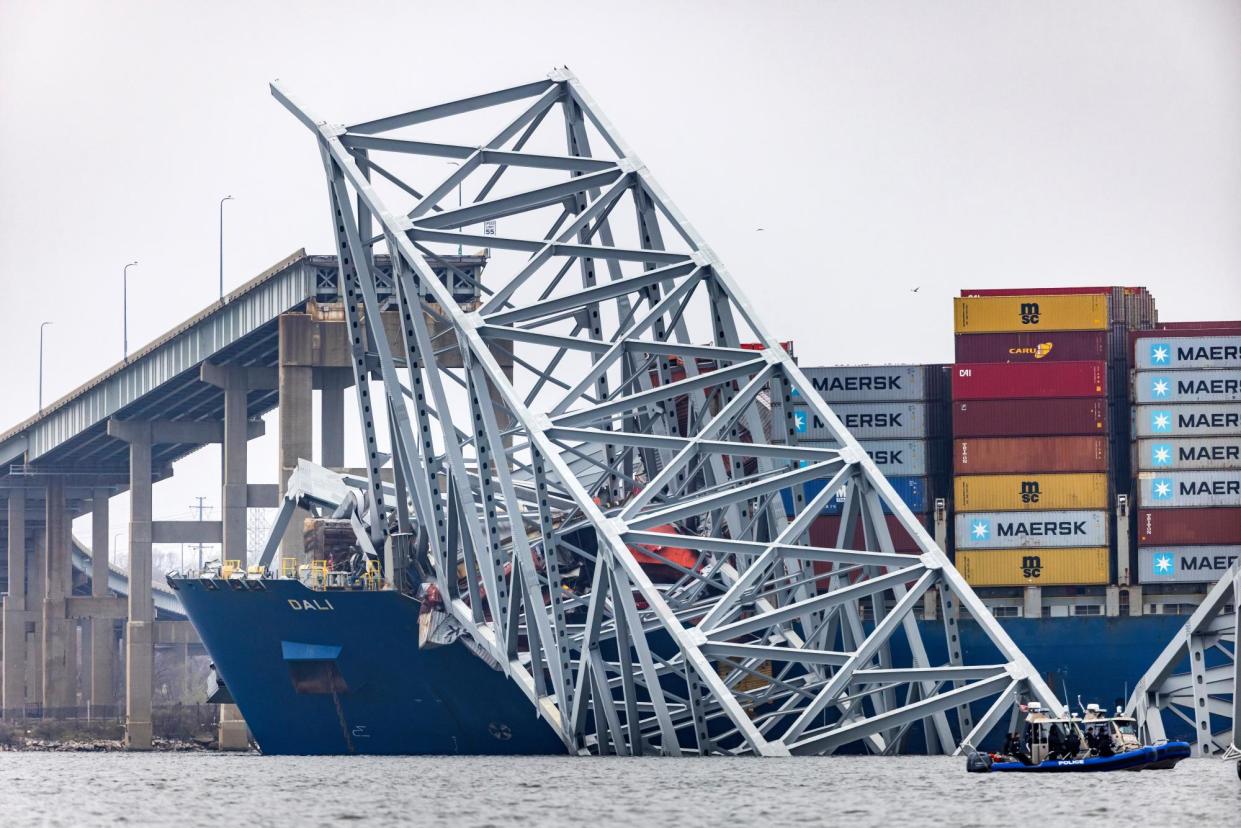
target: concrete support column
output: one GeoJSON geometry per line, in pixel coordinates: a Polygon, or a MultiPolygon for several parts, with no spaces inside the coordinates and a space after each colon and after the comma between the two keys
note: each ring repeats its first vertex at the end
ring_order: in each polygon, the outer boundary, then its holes
{"type": "Polygon", "coordinates": [[[43,616],[41,604],[45,589],[46,574],[45,569],[47,542],[47,533],[43,526],[34,531],[33,543],[29,549],[26,568],[27,574],[28,622],[33,628],[28,640],[27,659],[27,677],[26,682],[28,697],[32,703],[43,704],[43,616]]]}
{"type": "Polygon", "coordinates": [[[337,369],[322,369],[321,373],[320,416],[320,465],[332,469],[344,467],[344,392],[351,380],[344,371],[337,369]]]}
{"type": "MultiPolygon", "coordinates": [[[[238,561],[243,569],[249,565],[247,520],[249,500],[248,479],[248,441],[251,435],[251,424],[248,420],[247,392],[254,387],[270,387],[270,381],[262,371],[236,365],[219,365],[203,364],[200,377],[204,380],[224,390],[224,421],[222,439],[222,537],[223,559],[238,561]]],[[[221,705],[218,736],[220,750],[248,750],[248,729],[238,708],[233,705],[221,705]]],[[[185,695],[186,656],[182,646],[178,657],[174,655],[177,690],[174,700],[182,700],[185,695]]]]}
{"type": "Polygon", "coordinates": [[[72,577],[70,539],[70,521],[66,508],[63,480],[58,477],[51,477],[46,488],[45,521],[47,536],[43,609],[43,707],[45,716],[67,716],[72,714],[77,702],[76,694],[77,686],[76,625],[68,618],[66,598],[72,594],[72,577]]]}
{"type": "Polygon", "coordinates": [[[7,549],[8,591],[3,600],[3,661],[0,665],[0,704],[6,717],[22,716],[28,698],[26,684],[26,639],[27,607],[26,564],[27,547],[25,523],[26,496],[22,489],[14,489],[9,492],[7,504],[8,528],[7,549]]]}
{"type": "Polygon", "coordinates": [[[239,561],[243,569],[248,565],[247,501],[248,426],[247,387],[245,368],[224,371],[224,427],[222,451],[222,546],[224,559],[239,561]]]}
{"type": "MultiPolygon", "coordinates": [[[[278,473],[279,491],[282,498],[287,490],[287,483],[299,460],[313,457],[313,369],[307,365],[284,364],[285,344],[282,335],[281,346],[282,361],[279,368],[278,383],[279,424],[278,473]]],[[[303,523],[306,513],[299,509],[288,524],[281,546],[281,556],[300,558],[304,556],[303,523]]]]}
{"type": "MultiPolygon", "coordinates": [[[[110,710],[116,706],[115,687],[116,651],[113,626],[110,619],[93,619],[90,625],[89,653],[91,700],[95,709],[110,710]]],[[[111,491],[105,488],[95,488],[92,501],[92,596],[98,598],[110,597],[111,592],[108,586],[110,537],[109,502],[111,491]]]]}
{"type": "Polygon", "coordinates": [[[152,729],[153,637],[154,611],[152,587],[152,431],[150,422],[110,420],[108,427],[109,434],[130,442],[130,509],[128,578],[129,582],[128,619],[125,630],[126,676],[126,748],[130,750],[150,750],[152,746],[152,729]]]}

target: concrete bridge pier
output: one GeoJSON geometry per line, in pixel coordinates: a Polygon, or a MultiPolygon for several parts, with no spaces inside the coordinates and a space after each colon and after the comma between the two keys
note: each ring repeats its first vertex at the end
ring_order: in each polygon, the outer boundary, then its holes
{"type": "Polygon", "coordinates": [[[26,586],[27,579],[26,564],[29,547],[25,522],[26,499],[24,489],[14,488],[9,491],[7,506],[7,562],[8,590],[3,599],[3,661],[0,665],[0,682],[1,706],[6,718],[18,717],[22,714],[30,698],[27,691],[27,625],[29,621],[26,586]]]}
{"type": "Polygon", "coordinates": [[[44,593],[46,550],[46,528],[38,525],[34,530],[27,560],[27,606],[29,610],[29,633],[26,668],[27,678],[27,697],[31,704],[41,706],[43,698],[43,615],[40,602],[44,593]]]}
{"type": "MultiPolygon", "coordinates": [[[[90,694],[92,705],[98,709],[110,710],[115,708],[117,701],[115,693],[117,651],[112,618],[94,618],[90,621],[88,658],[90,694]]],[[[110,526],[108,507],[111,493],[110,489],[96,487],[92,497],[92,534],[91,541],[92,563],[92,598],[105,599],[112,595],[108,587],[110,526]]]]}
{"type": "Polygon", "coordinates": [[[125,629],[126,693],[125,745],[128,750],[150,750],[152,746],[152,723],[153,641],[154,609],[152,589],[152,424],[148,421],[125,421],[112,419],[108,423],[108,434],[129,443],[130,507],[128,576],[129,587],[127,621],[125,629]]]}
{"type": "MultiPolygon", "coordinates": [[[[222,547],[225,559],[237,561],[244,570],[248,565],[248,509],[252,507],[274,507],[278,505],[276,488],[271,486],[249,485],[247,481],[248,457],[248,440],[263,433],[262,421],[248,421],[247,395],[249,391],[270,389],[276,384],[277,372],[270,369],[224,364],[203,363],[200,370],[200,380],[224,390],[224,413],[222,439],[222,547]]],[[[240,711],[235,705],[220,705],[218,744],[220,750],[247,750],[249,746],[248,728],[240,711]]],[[[182,671],[184,675],[184,654],[182,671]]]]}
{"type": "Polygon", "coordinates": [[[53,476],[48,479],[45,497],[45,530],[47,535],[43,605],[43,687],[42,700],[44,716],[59,717],[73,715],[77,705],[77,648],[76,622],[68,616],[67,598],[72,594],[72,573],[70,523],[63,477],[53,476]]]}

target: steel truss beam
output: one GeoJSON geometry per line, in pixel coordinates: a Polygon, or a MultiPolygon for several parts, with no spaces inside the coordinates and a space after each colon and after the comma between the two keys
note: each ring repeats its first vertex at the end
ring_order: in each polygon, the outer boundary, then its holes
{"type": "Polygon", "coordinates": [[[345,127],[314,117],[276,83],[271,91],[316,137],[326,174],[351,327],[378,352],[357,360],[358,400],[371,459],[366,486],[370,536],[378,545],[388,528],[378,465],[391,456],[402,515],[423,527],[434,579],[465,636],[519,686],[572,752],[629,755],[828,753],[855,743],[875,752],[898,752],[914,732],[930,751],[948,752],[982,738],[1023,697],[1061,711],[1061,705],[743,298],[737,283],[568,71],[559,69],[546,80],[345,127]],[[915,613],[931,590],[979,624],[1003,657],[1000,664],[966,664],[957,642],[956,613],[944,623],[948,654],[931,656],[915,613]],[[481,306],[461,307],[425,263],[439,245],[485,245],[491,252],[481,306]],[[391,353],[377,324],[374,256],[392,256],[394,288],[403,314],[403,353],[391,353]],[[421,141],[410,128],[467,114],[497,119],[478,145],[421,141]],[[791,405],[795,398],[811,408],[835,438],[829,446],[798,447],[791,405]],[[813,521],[840,491],[846,497],[841,529],[827,544],[810,540],[813,521]],[[460,161],[442,180],[416,183],[405,172],[420,157],[460,161]],[[448,328],[461,368],[445,368],[433,347],[430,317],[448,328]],[[885,507],[920,546],[916,555],[896,555],[884,514],[885,507]],[[388,412],[390,446],[380,452],[376,407],[388,412]],[[461,208],[441,202],[458,186],[475,193],[461,208]],[[494,351],[511,352],[518,370],[506,375],[494,351]],[[505,234],[481,234],[480,225],[501,220],[505,234]],[[382,382],[374,397],[366,373],[377,366],[382,382]],[[976,725],[969,704],[986,702],[976,725]]]}
{"type": "Polygon", "coordinates": [[[1241,562],[1236,562],[1218,581],[1176,636],[1170,641],[1138,683],[1128,702],[1127,714],[1135,717],[1147,743],[1166,740],[1165,715],[1171,715],[1188,724],[1195,731],[1191,746],[1197,756],[1222,755],[1226,758],[1241,758],[1241,743],[1236,722],[1241,719],[1241,661],[1236,650],[1241,639],[1241,615],[1237,606],[1241,590],[1241,562]]]}

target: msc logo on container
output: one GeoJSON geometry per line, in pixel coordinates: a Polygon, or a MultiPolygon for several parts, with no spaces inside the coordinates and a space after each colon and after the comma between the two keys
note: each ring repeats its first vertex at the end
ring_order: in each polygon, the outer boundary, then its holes
{"type": "Polygon", "coordinates": [[[1151,380],[1151,393],[1154,398],[1167,398],[1171,390],[1171,382],[1165,377],[1153,377],[1151,380]]]}
{"type": "Polygon", "coordinates": [[[1174,575],[1176,570],[1174,555],[1170,553],[1162,553],[1154,556],[1152,560],[1152,570],[1155,575],[1168,576],[1174,575]]]}
{"type": "Polygon", "coordinates": [[[1020,485],[1020,494],[1022,503],[1038,503],[1040,499],[1040,484],[1036,481],[1022,481],[1020,485]]]}
{"type": "Polygon", "coordinates": [[[1028,578],[1037,578],[1041,577],[1042,564],[1041,563],[1041,557],[1036,555],[1028,555],[1022,557],[1021,568],[1023,577],[1028,578]]]}
{"type": "Polygon", "coordinates": [[[1152,480],[1151,487],[1152,497],[1157,500],[1164,500],[1171,499],[1174,494],[1174,490],[1173,481],[1166,478],[1152,480]]]}
{"type": "Polygon", "coordinates": [[[1173,464],[1173,457],[1172,446],[1165,444],[1154,444],[1151,449],[1151,464],[1157,466],[1169,466],[1173,464]]]}
{"type": "Polygon", "coordinates": [[[1039,324],[1040,312],[1039,304],[1034,302],[1028,303],[1021,303],[1019,308],[1021,323],[1025,325],[1039,324]]]}
{"type": "Polygon", "coordinates": [[[1150,360],[1153,365],[1166,365],[1170,362],[1171,356],[1171,347],[1166,343],[1151,343],[1150,350],[1150,360]]]}

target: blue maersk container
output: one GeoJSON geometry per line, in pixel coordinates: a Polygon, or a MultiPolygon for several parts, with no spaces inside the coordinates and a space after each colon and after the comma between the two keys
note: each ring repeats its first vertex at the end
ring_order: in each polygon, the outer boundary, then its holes
{"type": "MultiPolygon", "coordinates": [[[[924,477],[888,477],[888,481],[914,514],[923,514],[929,511],[928,480],[924,477]]],[[[827,503],[820,514],[826,515],[840,515],[845,501],[847,486],[842,488],[827,503]]],[[[827,481],[821,479],[805,484],[807,501],[823,490],[827,481]]],[[[791,516],[793,512],[792,490],[786,489],[781,492],[787,514],[791,516]]],[[[884,510],[885,514],[892,514],[885,504],[884,510]]]]}

